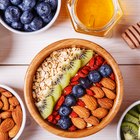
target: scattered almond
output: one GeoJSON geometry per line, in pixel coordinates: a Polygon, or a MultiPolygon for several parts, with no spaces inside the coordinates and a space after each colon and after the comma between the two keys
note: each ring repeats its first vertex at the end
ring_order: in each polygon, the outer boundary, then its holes
{"type": "Polygon", "coordinates": [[[104,92],[107,98],[114,100],[116,97],[116,95],[113,91],[103,87],[102,89],[104,92]]]}
{"type": "Polygon", "coordinates": [[[0,88],[0,93],[7,91],[6,90],[2,88],[0,88]]]}
{"type": "Polygon", "coordinates": [[[7,132],[11,130],[14,126],[15,124],[13,120],[14,119],[8,118],[6,119],[2,122],[0,126],[0,130],[3,132],[7,132]]]}
{"type": "Polygon", "coordinates": [[[90,110],[95,110],[97,107],[97,102],[95,98],[94,97],[87,94],[85,95],[81,98],[84,103],[85,103],[86,107],[90,110]]]}
{"type": "Polygon", "coordinates": [[[90,114],[89,110],[84,107],[78,106],[74,106],[73,109],[79,116],[81,118],[88,118],[90,114]]]}
{"type": "Polygon", "coordinates": [[[8,111],[13,111],[14,110],[14,106],[10,105],[10,107],[8,111]]]}
{"type": "Polygon", "coordinates": [[[97,117],[91,116],[90,117],[85,119],[86,122],[95,126],[99,124],[99,119],[95,118],[97,117]]]}
{"type": "Polygon", "coordinates": [[[108,113],[108,110],[104,108],[97,108],[96,110],[92,111],[92,115],[93,115],[98,118],[101,119],[105,117],[108,113]]]}
{"type": "Polygon", "coordinates": [[[105,98],[101,98],[103,99],[98,99],[98,102],[100,106],[106,109],[111,109],[113,106],[113,101],[111,99],[105,98]]]}
{"type": "Polygon", "coordinates": [[[5,111],[7,112],[2,112],[0,115],[1,120],[2,119],[6,119],[11,117],[12,115],[10,111],[5,111]]]}
{"type": "Polygon", "coordinates": [[[17,134],[19,130],[19,128],[16,124],[9,132],[10,133],[8,133],[10,138],[14,138],[17,134]]]}
{"type": "Polygon", "coordinates": [[[0,103],[0,110],[3,106],[3,104],[1,100],[0,103]]]}
{"type": "Polygon", "coordinates": [[[10,105],[15,106],[19,105],[19,103],[16,97],[13,97],[9,98],[9,101],[10,105]]]}
{"type": "Polygon", "coordinates": [[[86,126],[86,121],[85,123],[84,119],[80,118],[71,118],[72,122],[74,125],[75,126],[80,129],[84,129],[86,126]]]}
{"type": "Polygon", "coordinates": [[[94,97],[97,98],[103,98],[105,94],[104,93],[102,89],[96,86],[94,86],[90,88],[95,94],[94,97]]]}
{"type": "Polygon", "coordinates": [[[105,87],[111,90],[114,90],[116,86],[115,82],[111,79],[109,78],[103,78],[100,83],[104,86],[102,87],[105,87]]]}
{"type": "Polygon", "coordinates": [[[9,91],[6,91],[2,92],[2,94],[3,95],[8,98],[12,97],[12,95],[9,91]]]}
{"type": "Polygon", "coordinates": [[[9,134],[1,131],[0,132],[0,140],[9,140],[8,135],[9,134]]]}
{"type": "Polygon", "coordinates": [[[8,110],[9,108],[9,106],[8,99],[3,95],[2,94],[1,99],[3,103],[2,111],[3,110],[8,110]]]}

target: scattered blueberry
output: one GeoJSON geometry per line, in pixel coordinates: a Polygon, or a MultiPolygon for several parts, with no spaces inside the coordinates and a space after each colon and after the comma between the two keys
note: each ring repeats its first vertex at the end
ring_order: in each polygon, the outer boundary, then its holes
{"type": "Polygon", "coordinates": [[[87,77],[85,78],[81,78],[79,79],[79,83],[85,88],[89,88],[92,84],[92,83],[87,77]]]}
{"type": "Polygon", "coordinates": [[[53,18],[54,15],[51,13],[47,16],[46,17],[42,17],[43,21],[48,24],[53,18]]]}
{"type": "Polygon", "coordinates": [[[76,104],[76,100],[74,96],[70,94],[71,95],[67,95],[65,99],[64,105],[69,106],[74,106],[76,104]]]}
{"type": "Polygon", "coordinates": [[[10,0],[13,5],[18,5],[23,2],[21,1],[23,0],[10,0]]]}
{"type": "Polygon", "coordinates": [[[14,22],[17,22],[19,20],[21,13],[19,8],[15,6],[10,6],[6,9],[5,14],[5,18],[10,22],[8,23],[12,22],[10,23],[14,22]]]}
{"type": "Polygon", "coordinates": [[[63,116],[67,116],[71,113],[72,109],[69,107],[64,105],[60,107],[59,111],[59,115],[63,116]]]}
{"type": "Polygon", "coordinates": [[[47,0],[50,5],[51,5],[51,9],[54,10],[56,10],[58,2],[56,1],[58,0],[47,0]]]}
{"type": "Polygon", "coordinates": [[[23,0],[23,1],[19,6],[23,11],[30,10],[35,6],[36,2],[36,0],[23,0]]]}
{"type": "Polygon", "coordinates": [[[23,24],[20,22],[12,22],[11,26],[15,29],[21,30],[22,28],[23,30],[23,24]]]}
{"type": "Polygon", "coordinates": [[[8,0],[0,0],[0,10],[6,10],[6,8],[10,5],[10,1],[8,0]]]}
{"type": "Polygon", "coordinates": [[[100,82],[101,78],[101,76],[99,72],[95,70],[93,71],[91,71],[88,76],[89,80],[93,82],[94,83],[100,82]]]}
{"type": "Polygon", "coordinates": [[[36,7],[37,12],[40,17],[47,17],[51,12],[51,8],[49,4],[45,2],[40,2],[42,3],[39,3],[36,7]]]}
{"type": "Polygon", "coordinates": [[[21,22],[24,24],[26,24],[31,23],[31,22],[33,18],[33,14],[29,11],[25,11],[25,13],[24,11],[20,18],[21,22]]]}
{"type": "Polygon", "coordinates": [[[62,129],[66,130],[67,129],[72,125],[71,119],[68,117],[62,117],[58,122],[58,126],[62,129]]]}
{"type": "Polygon", "coordinates": [[[111,67],[107,64],[103,64],[105,65],[102,65],[99,69],[100,74],[104,77],[106,77],[110,76],[112,72],[113,72],[111,67]]]}
{"type": "Polygon", "coordinates": [[[24,26],[24,30],[28,32],[32,32],[33,31],[30,27],[30,24],[25,24],[24,26]]]}
{"type": "Polygon", "coordinates": [[[37,17],[36,16],[30,24],[30,28],[34,31],[41,29],[43,26],[43,22],[41,18],[37,17]]]}
{"type": "Polygon", "coordinates": [[[77,98],[78,98],[82,97],[85,93],[85,89],[80,85],[75,85],[72,90],[72,94],[77,98]]]}

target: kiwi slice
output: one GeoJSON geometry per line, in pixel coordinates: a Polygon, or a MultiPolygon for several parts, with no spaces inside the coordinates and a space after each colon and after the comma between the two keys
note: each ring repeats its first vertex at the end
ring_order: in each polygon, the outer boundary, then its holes
{"type": "Polygon", "coordinates": [[[140,105],[137,105],[138,112],[140,113],[140,105]]]}
{"type": "Polygon", "coordinates": [[[138,140],[138,128],[135,124],[128,122],[123,122],[121,126],[121,129],[124,135],[125,140],[138,140]]]}
{"type": "Polygon", "coordinates": [[[137,118],[139,118],[139,114],[135,109],[131,109],[128,113],[132,115],[137,118]]]}
{"type": "Polygon", "coordinates": [[[81,60],[77,59],[72,61],[71,61],[67,69],[67,72],[71,75],[69,76],[74,77],[80,68],[81,66],[81,60]]]}
{"type": "Polygon", "coordinates": [[[95,53],[91,50],[85,50],[81,56],[81,59],[80,57],[82,64],[81,62],[81,67],[85,66],[93,56],[95,53]]]}
{"type": "Polygon", "coordinates": [[[55,85],[51,91],[51,93],[50,93],[53,98],[55,103],[57,102],[61,95],[62,91],[62,89],[60,85],[58,84],[59,85],[55,85]]]}
{"type": "Polygon", "coordinates": [[[47,96],[45,99],[40,101],[41,102],[36,103],[36,105],[42,117],[45,119],[50,115],[51,115],[51,114],[53,110],[54,104],[54,100],[52,96],[47,96]]]}
{"type": "Polygon", "coordinates": [[[135,117],[128,113],[125,115],[124,121],[133,123],[137,125],[139,128],[139,119],[135,117]]]}

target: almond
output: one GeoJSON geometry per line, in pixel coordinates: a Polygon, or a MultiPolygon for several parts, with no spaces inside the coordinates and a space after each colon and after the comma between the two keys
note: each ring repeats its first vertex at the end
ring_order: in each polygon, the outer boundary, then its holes
{"type": "Polygon", "coordinates": [[[111,79],[109,78],[103,78],[100,83],[104,86],[102,87],[105,87],[111,90],[114,90],[116,86],[115,82],[111,79]]]}
{"type": "Polygon", "coordinates": [[[2,92],[2,94],[3,95],[8,98],[12,97],[12,95],[9,91],[6,91],[2,92]]]}
{"type": "Polygon", "coordinates": [[[86,126],[86,121],[85,123],[84,119],[80,118],[71,118],[72,122],[74,125],[75,126],[80,129],[84,129],[86,126]]]}
{"type": "Polygon", "coordinates": [[[99,124],[99,119],[95,118],[97,117],[91,116],[90,117],[85,119],[86,122],[95,126],[99,124]]]}
{"type": "Polygon", "coordinates": [[[113,101],[111,99],[105,98],[101,98],[103,99],[98,99],[98,102],[100,106],[106,109],[111,109],[113,105],[113,101]]]}
{"type": "Polygon", "coordinates": [[[92,111],[92,115],[100,119],[104,118],[108,113],[108,110],[104,108],[97,108],[96,110],[92,111]]]}
{"type": "Polygon", "coordinates": [[[18,127],[20,127],[22,122],[22,111],[20,106],[18,105],[12,112],[12,117],[15,122],[16,123],[18,127]]]}
{"type": "Polygon", "coordinates": [[[114,100],[116,97],[116,95],[113,91],[103,87],[102,89],[104,92],[107,98],[114,100]]]}
{"type": "Polygon", "coordinates": [[[16,97],[13,97],[9,98],[9,101],[10,105],[15,106],[19,105],[19,103],[16,97]]]}
{"type": "Polygon", "coordinates": [[[13,120],[14,119],[8,118],[6,119],[2,122],[0,126],[0,130],[3,132],[7,132],[11,130],[14,126],[15,124],[13,120]]]}
{"type": "Polygon", "coordinates": [[[2,111],[3,110],[8,110],[9,108],[9,106],[8,99],[3,95],[2,94],[1,99],[3,103],[2,111]]]}
{"type": "Polygon", "coordinates": [[[20,128],[16,125],[8,132],[10,133],[8,133],[10,138],[14,138],[17,134],[20,128]]]}
{"type": "Polygon", "coordinates": [[[88,118],[90,114],[89,110],[84,107],[78,106],[74,106],[73,108],[74,112],[76,112],[78,114],[80,118],[88,118]]]}
{"type": "Polygon", "coordinates": [[[95,110],[97,107],[97,102],[95,98],[94,97],[87,94],[85,95],[81,98],[84,103],[85,103],[86,107],[90,110],[95,110]]]}
{"type": "Polygon", "coordinates": [[[8,135],[9,134],[1,131],[0,132],[0,140],[9,140],[8,135]]]}
{"type": "Polygon", "coordinates": [[[103,90],[96,86],[94,86],[90,88],[95,94],[94,97],[97,98],[103,98],[105,94],[104,94],[103,90]]]}
{"type": "Polygon", "coordinates": [[[4,111],[6,112],[2,112],[0,115],[1,120],[2,119],[6,119],[11,117],[12,115],[10,111],[4,111]]]}
{"type": "Polygon", "coordinates": [[[7,91],[6,90],[2,88],[0,88],[0,93],[7,91]]]}
{"type": "Polygon", "coordinates": [[[8,111],[13,111],[14,110],[14,106],[10,105],[10,107],[8,111]]]}
{"type": "Polygon", "coordinates": [[[0,110],[3,106],[3,104],[1,100],[0,103],[0,110]]]}

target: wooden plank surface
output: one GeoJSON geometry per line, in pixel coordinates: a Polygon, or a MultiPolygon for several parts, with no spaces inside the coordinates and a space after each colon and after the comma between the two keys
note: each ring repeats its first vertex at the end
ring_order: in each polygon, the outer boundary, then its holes
{"type": "MultiPolygon", "coordinates": [[[[83,138],[80,140],[94,140],[92,139],[100,140],[104,139],[105,140],[116,140],[116,131],[117,123],[122,113],[126,108],[129,105],[135,101],[139,100],[140,98],[140,90],[139,86],[140,76],[140,66],[133,66],[125,65],[121,66],[123,65],[120,66],[125,82],[125,90],[123,103],[120,110],[118,114],[112,122],[111,124],[106,127],[106,128],[94,135],[92,135],[88,137],[83,138]]],[[[5,84],[15,89],[19,94],[22,98],[24,101],[23,94],[24,77],[27,67],[28,66],[0,66],[0,83],[5,84]]],[[[26,127],[23,134],[20,138],[19,140],[51,140],[68,140],[52,134],[48,132],[43,129],[35,122],[27,111],[27,120],[26,127]]]]}

